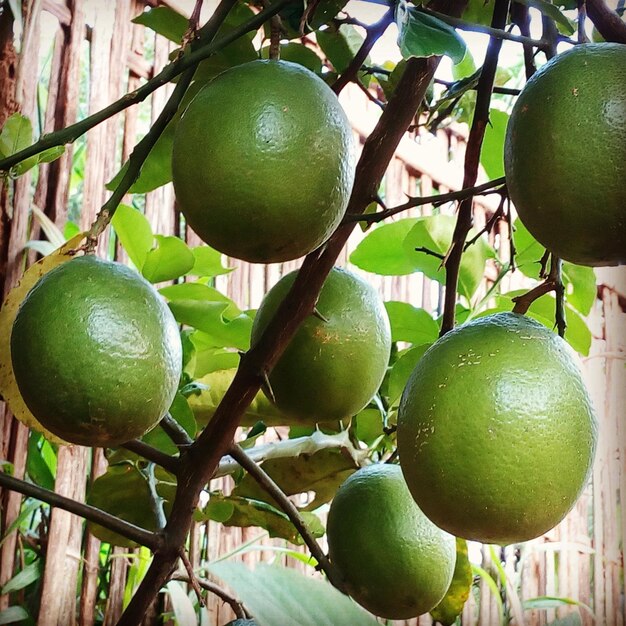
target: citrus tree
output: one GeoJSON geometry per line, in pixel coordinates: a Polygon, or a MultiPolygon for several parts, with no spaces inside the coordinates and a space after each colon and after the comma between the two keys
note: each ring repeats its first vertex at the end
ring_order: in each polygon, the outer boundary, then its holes
{"type": "Polygon", "coordinates": [[[626,30],[617,13],[598,0],[576,3],[539,0],[392,2],[377,23],[362,24],[344,12],[346,1],[221,1],[206,24],[198,23],[200,0],[189,21],[165,6],[143,13],[137,20],[180,45],[172,60],[145,84],[103,110],[29,144],[23,115],[11,116],[0,134],[0,166],[7,184],[38,163],[58,158],[64,145],[173,80],[176,84],[164,109],[108,187],[112,192],[91,227],[29,268],[0,311],[0,391],[16,416],[54,446],[72,443],[107,447],[108,471],[93,483],[86,505],[60,496],[39,484],[34,471],[27,482],[1,472],[0,485],[85,517],[92,533],[108,544],[148,548],[152,560],[118,624],[137,625],[185,556],[193,521],[210,520],[233,526],[263,526],[273,536],[305,545],[330,584],[269,567],[251,572],[228,563],[206,564],[209,572],[235,589],[238,601],[188,568],[187,577],[200,596],[201,585],[229,599],[241,620],[253,616],[257,624],[368,624],[377,622],[339,591],[383,618],[409,618],[427,612],[444,625],[456,622],[473,582],[465,539],[506,544],[532,539],[558,523],[573,505],[588,477],[596,444],[596,420],[572,351],[589,351],[591,335],[584,321],[595,300],[594,266],[625,262],[626,30]],[[404,134],[423,126],[432,130],[456,120],[469,122],[463,189],[388,206],[381,181],[404,134]],[[367,232],[349,260],[363,271],[387,276],[422,273],[444,287],[443,307],[438,316],[405,302],[384,302],[364,279],[333,266],[357,224],[367,232]],[[301,269],[280,279],[257,311],[243,311],[215,287],[215,277],[228,273],[222,254],[260,264],[304,258],[301,269]],[[191,248],[179,238],[153,233],[142,212],[121,202],[126,194],[147,192],[172,181],[184,220],[208,245],[191,248]],[[336,96],[353,82],[383,109],[357,160],[349,121],[336,96]],[[368,53],[394,21],[402,60],[382,68],[372,65],[368,53]],[[520,92],[498,62],[503,39],[518,43],[524,52],[520,92]],[[100,236],[111,226],[135,269],[93,256],[100,236]],[[473,199],[486,193],[499,195],[500,204],[483,228],[473,229],[473,199]],[[477,67],[460,33],[468,29],[491,36],[483,64],[477,67]],[[455,215],[403,216],[412,207],[457,203],[455,215]],[[503,279],[516,269],[533,282],[529,291],[502,292],[503,279]],[[259,446],[257,437],[273,426],[289,426],[289,439],[259,446]],[[236,478],[233,492],[207,491],[211,478],[228,474],[236,478]],[[444,55],[454,62],[455,81],[441,81],[435,73],[444,55]],[[584,17],[589,16],[605,42],[588,45],[584,17]],[[509,242],[488,238],[498,221],[509,223],[509,242]],[[540,38],[531,37],[529,6],[543,26],[540,38]],[[298,507],[290,497],[313,490],[316,498],[298,507]],[[479,290],[487,264],[497,270],[484,291],[479,290]],[[316,511],[332,500],[327,528],[316,511]],[[316,541],[327,532],[330,551],[327,555],[316,541]],[[481,166],[491,180],[477,185],[481,166]]]}

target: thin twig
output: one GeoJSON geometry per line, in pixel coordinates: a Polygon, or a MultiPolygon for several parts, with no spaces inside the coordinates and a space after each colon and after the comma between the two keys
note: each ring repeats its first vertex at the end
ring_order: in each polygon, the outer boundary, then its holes
{"type": "Polygon", "coordinates": [[[158,493],[156,485],[157,481],[155,474],[155,463],[149,463],[147,467],[141,470],[142,473],[146,479],[150,495],[151,504],[156,521],[158,530],[162,531],[165,527],[167,523],[167,519],[164,508],[164,500],[158,493]]]}
{"type": "Polygon", "coordinates": [[[343,588],[341,577],[330,562],[309,530],[299,511],[270,476],[263,470],[261,466],[256,464],[239,445],[233,444],[229,451],[230,456],[238,462],[268,494],[272,497],[289,518],[300,534],[319,566],[325,573],[332,584],[339,589],[343,588]]]}
{"type": "MultiPolygon", "coordinates": [[[[195,579],[200,586],[201,587],[217,596],[230,606],[238,619],[246,619],[249,615],[243,606],[243,604],[225,590],[215,583],[205,579],[195,577],[195,579]]],[[[170,579],[191,584],[192,584],[192,577],[176,574],[170,579]]]]}
{"type": "Polygon", "coordinates": [[[178,468],[178,462],[177,458],[171,456],[140,440],[130,440],[120,446],[162,467],[169,472],[176,475],[178,468]]]}
{"type": "Polygon", "coordinates": [[[422,206],[428,204],[433,204],[437,206],[448,202],[470,198],[498,188],[506,183],[505,177],[501,177],[476,186],[463,189],[449,193],[418,197],[413,197],[401,205],[385,209],[377,213],[361,215],[346,214],[342,223],[364,222],[369,223],[376,223],[414,207],[422,206]]]}
{"type": "Polygon", "coordinates": [[[199,605],[203,608],[206,604],[202,595],[201,589],[198,578],[196,576],[186,551],[183,546],[180,553],[180,558],[187,572],[188,576],[188,580],[192,587],[197,597],[199,605]]]}
{"type": "MultiPolygon", "coordinates": [[[[505,95],[518,96],[522,90],[519,89],[494,86],[493,93],[498,94],[505,95]]],[[[455,85],[455,81],[449,81],[437,78],[433,79],[435,84],[439,84],[448,88],[449,88],[455,85]]],[[[468,88],[471,90],[475,90],[476,86],[468,88]]]]}
{"type": "Polygon", "coordinates": [[[104,527],[154,551],[160,547],[162,540],[161,535],[146,530],[90,505],[76,501],[49,490],[9,475],[0,471],[0,486],[23,494],[45,502],[55,507],[60,508],[104,527]]]}
{"type": "MultiPolygon", "coordinates": [[[[24,149],[0,160],[0,171],[7,171],[20,162],[53,147],[71,143],[92,128],[125,109],[146,99],[152,92],[168,83],[189,68],[196,67],[198,63],[220,50],[246,33],[257,29],[273,15],[295,0],[276,0],[271,7],[260,12],[213,43],[203,45],[196,50],[167,65],[156,75],[136,90],[124,95],[118,100],[90,116],[68,127],[43,135],[38,141],[24,149]]],[[[197,41],[201,44],[207,39],[212,39],[217,31],[209,33],[208,24],[201,31],[197,41]]],[[[235,4],[232,0],[223,0],[213,16],[218,15],[222,6],[235,4]]]]}
{"type": "Polygon", "coordinates": [[[416,247],[415,250],[417,252],[421,252],[439,259],[443,261],[445,257],[445,255],[430,249],[426,247],[416,247]]]}
{"type": "Polygon", "coordinates": [[[203,0],[196,0],[195,4],[188,22],[188,27],[181,41],[181,48],[178,55],[182,55],[185,49],[196,37],[198,32],[200,16],[203,3],[203,0]]]}
{"type": "MultiPolygon", "coordinates": [[[[470,188],[475,185],[478,173],[482,145],[489,118],[492,91],[498,64],[499,53],[502,45],[502,40],[493,35],[489,41],[484,63],[478,82],[476,103],[465,155],[463,188],[470,188]]],[[[473,197],[469,196],[460,202],[452,242],[443,264],[446,270],[444,305],[440,335],[443,335],[454,327],[458,280],[465,241],[472,226],[473,216],[473,197]]],[[[509,0],[495,0],[495,4],[492,25],[493,29],[500,30],[506,26],[509,6],[509,0]]]]}
{"type": "Polygon", "coordinates": [[[393,21],[394,13],[394,8],[390,7],[380,20],[367,28],[367,34],[361,46],[347,68],[337,79],[330,88],[337,94],[350,82],[354,80],[374,45],[393,21]]]}
{"type": "Polygon", "coordinates": [[[464,247],[464,251],[468,249],[472,245],[473,245],[481,238],[483,234],[490,233],[497,221],[504,218],[504,204],[509,196],[505,193],[501,191],[501,198],[498,206],[495,212],[494,212],[481,230],[477,232],[475,236],[465,242],[464,247]]]}
{"type": "Polygon", "coordinates": [[[180,448],[186,448],[193,444],[193,440],[177,421],[173,417],[169,412],[160,420],[159,424],[160,426],[176,446],[180,448]]]}
{"type": "MultiPolygon", "coordinates": [[[[522,36],[530,37],[530,23],[531,21],[528,6],[519,2],[513,2],[511,6],[511,17],[512,21],[518,28],[522,36]]],[[[525,74],[527,80],[533,75],[536,70],[534,58],[534,50],[533,46],[525,43],[523,47],[525,74]]]]}

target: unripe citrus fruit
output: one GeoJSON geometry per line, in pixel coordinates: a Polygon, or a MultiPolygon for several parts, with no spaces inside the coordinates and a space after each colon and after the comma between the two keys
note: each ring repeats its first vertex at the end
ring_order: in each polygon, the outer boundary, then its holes
{"type": "Polygon", "coordinates": [[[168,410],[175,394],[181,373],[182,351],[177,324],[168,308],[151,284],[127,267],[86,255],[62,264],[42,277],[25,298],[14,321],[11,338],[11,355],[16,382],[27,406],[37,420],[50,431],[68,442],[91,446],[113,446],[140,436],[152,428],[168,410]]]}
{"type": "Polygon", "coordinates": [[[441,601],[448,589],[453,575],[456,558],[456,542],[454,537],[436,526],[425,516],[413,500],[404,480],[399,465],[378,464],[363,468],[350,476],[338,490],[332,502],[328,516],[327,531],[330,559],[345,579],[347,591],[357,602],[376,615],[390,619],[409,619],[430,611],[441,601]]]}
{"type": "MultiPolygon", "coordinates": [[[[286,414],[302,421],[319,422],[342,419],[354,415],[366,406],[379,388],[385,373],[391,349],[391,336],[388,316],[380,298],[372,286],[358,276],[338,268],[333,268],[324,283],[316,307],[324,319],[311,315],[302,324],[269,375],[269,380],[277,407],[286,414]]],[[[252,345],[257,341],[294,282],[297,272],[292,272],[281,279],[266,295],[257,313],[252,330],[252,345]]]]}
{"type": "Polygon", "coordinates": [[[302,66],[285,61],[259,60],[232,67],[207,84],[193,99],[178,124],[173,147],[173,181],[178,202],[189,224],[204,241],[225,254],[252,262],[280,262],[303,256],[323,243],[339,224],[346,208],[353,181],[352,134],[350,124],[336,96],[320,78],[302,66]]]}
{"type": "Polygon", "coordinates": [[[435,524],[459,537],[490,543],[506,544],[528,540],[540,535],[556,525],[572,507],[585,484],[593,461],[597,427],[592,407],[579,370],[567,344],[543,325],[527,317],[511,313],[501,313],[480,318],[456,328],[437,341],[424,355],[410,376],[399,406],[397,435],[400,461],[407,483],[418,505],[435,524]]]}
{"type": "Polygon", "coordinates": [[[626,262],[626,156],[626,45],[606,43],[579,45],[555,57],[538,71],[527,83],[513,108],[505,139],[505,166],[508,191],[523,223],[533,236],[549,250],[571,262],[589,266],[616,265],[626,262]]]}

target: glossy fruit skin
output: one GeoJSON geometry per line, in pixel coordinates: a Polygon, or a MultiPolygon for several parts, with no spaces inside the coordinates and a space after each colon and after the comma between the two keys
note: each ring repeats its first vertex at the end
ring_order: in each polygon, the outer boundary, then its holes
{"type": "Polygon", "coordinates": [[[505,141],[505,168],[508,191],[523,223],[533,236],[549,250],[571,263],[593,266],[626,264],[626,154],[626,45],[612,43],[579,45],[553,58],[529,80],[516,102],[508,124],[505,141]]]}
{"type": "Polygon", "coordinates": [[[461,538],[505,545],[535,538],[555,526],[570,510],[586,483],[593,461],[597,436],[597,426],[592,406],[575,359],[566,343],[543,325],[527,317],[511,313],[499,313],[476,319],[447,333],[426,352],[409,378],[399,406],[397,436],[400,461],[407,483],[418,505],[435,524],[461,538]]]}
{"type": "Polygon", "coordinates": [[[175,134],[172,163],[175,192],[182,211],[189,224],[205,242],[227,255],[251,262],[267,263],[287,261],[304,255],[321,245],[336,228],[345,212],[354,177],[352,132],[350,124],[335,95],[321,79],[302,66],[286,61],[258,60],[233,67],[215,78],[196,95],[181,118],[175,134]]]}
{"type": "Polygon", "coordinates": [[[338,490],[332,502],[328,516],[327,531],[330,559],[344,577],[349,592],[358,603],[376,615],[390,619],[409,619],[430,611],[442,600],[451,582],[456,559],[456,542],[454,537],[436,526],[424,515],[414,501],[406,485],[399,465],[375,464],[361,469],[349,477],[338,490]]]}
{"type": "MultiPolygon", "coordinates": [[[[316,307],[326,321],[312,315],[305,319],[269,375],[269,379],[276,405],[282,412],[300,422],[308,423],[325,422],[353,416],[366,406],[379,388],[387,367],[391,346],[391,335],[388,317],[380,297],[370,284],[352,273],[339,268],[333,268],[324,283],[316,307]]],[[[283,277],[265,296],[254,320],[251,341],[255,344],[294,282],[297,272],[293,272],[283,277]]]]}
{"type": "Polygon", "coordinates": [[[13,326],[11,338],[12,363],[19,390],[34,417],[49,430],[67,442],[90,446],[111,447],[142,435],[153,427],[169,409],[177,388],[182,369],[182,350],[177,324],[167,306],[151,284],[126,266],[87,255],[64,263],[43,276],[28,294],[20,307],[13,326]]]}

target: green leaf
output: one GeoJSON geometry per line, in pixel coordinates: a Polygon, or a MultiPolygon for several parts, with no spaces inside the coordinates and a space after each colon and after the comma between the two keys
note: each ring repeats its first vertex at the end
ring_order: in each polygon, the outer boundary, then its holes
{"type": "Polygon", "coordinates": [[[471,565],[468,559],[468,549],[466,540],[456,538],[457,554],[455,567],[451,584],[443,599],[435,608],[430,611],[431,616],[435,622],[439,622],[445,626],[450,626],[455,623],[457,618],[461,613],[470,593],[473,578],[471,565]]]}
{"type": "MultiPolygon", "coordinates": [[[[282,60],[300,64],[318,75],[322,74],[322,60],[312,49],[302,44],[293,42],[280,45],[280,51],[279,58],[282,60]]],[[[262,49],[261,54],[262,58],[269,58],[269,45],[262,49]]]]}
{"type": "Polygon", "coordinates": [[[403,59],[414,57],[419,58],[444,55],[450,57],[455,64],[463,60],[467,48],[464,41],[453,28],[439,19],[414,7],[408,7],[406,2],[400,2],[397,9],[398,37],[398,43],[403,59]]]}
{"type": "MultiPolygon", "coordinates": [[[[316,39],[321,49],[328,59],[338,74],[343,73],[347,68],[363,43],[363,38],[353,25],[343,24],[338,29],[333,27],[316,33],[316,39]]],[[[370,63],[369,56],[363,64],[367,65],[370,63]]]]}
{"type": "Polygon", "coordinates": [[[134,23],[144,25],[159,34],[176,43],[180,43],[189,25],[187,18],[172,9],[168,7],[156,7],[145,11],[130,21],[134,23]]]}
{"type": "Polygon", "coordinates": [[[408,303],[395,301],[389,301],[384,303],[389,317],[392,335],[392,342],[402,341],[417,344],[432,343],[438,338],[439,330],[438,324],[426,310],[414,307],[408,303]]]}
{"type": "Polygon", "coordinates": [[[407,256],[402,245],[404,240],[419,218],[404,218],[397,221],[375,227],[359,244],[350,256],[350,262],[361,269],[370,272],[382,275],[404,275],[413,273],[416,269],[414,264],[407,256]]]}
{"type": "Polygon", "coordinates": [[[516,250],[515,260],[517,268],[525,275],[532,278],[538,279],[540,270],[540,262],[544,254],[545,249],[529,232],[518,217],[513,224],[513,239],[516,250]]]}
{"type": "Polygon", "coordinates": [[[225,266],[223,263],[224,256],[219,252],[208,246],[199,246],[192,249],[195,261],[193,266],[188,275],[207,277],[214,277],[232,272],[235,268],[225,266]]]}
{"type": "Polygon", "coordinates": [[[543,596],[523,600],[523,606],[524,610],[542,610],[558,608],[563,606],[580,605],[585,606],[584,604],[576,600],[566,597],[543,596]]]}
{"type": "Polygon", "coordinates": [[[22,150],[30,145],[32,141],[32,125],[29,118],[19,113],[15,113],[8,117],[0,132],[0,155],[3,159],[22,150]]]}
{"type": "Polygon", "coordinates": [[[462,14],[462,18],[463,20],[487,26],[491,25],[495,3],[491,0],[469,0],[462,14]]]}
{"type": "Polygon", "coordinates": [[[411,348],[403,353],[394,364],[389,375],[388,393],[390,405],[394,406],[398,403],[403,392],[409,377],[417,364],[426,351],[432,344],[428,343],[411,348]]]}
{"type": "Polygon", "coordinates": [[[59,158],[65,151],[65,146],[55,146],[45,150],[37,155],[39,163],[48,163],[53,161],[59,158]]]}
{"type": "Polygon", "coordinates": [[[252,319],[244,313],[231,317],[228,310],[231,305],[227,302],[215,302],[196,300],[176,300],[170,301],[169,305],[176,319],[180,323],[188,325],[200,330],[209,335],[214,347],[231,347],[246,351],[250,346],[250,338],[252,323],[252,319]]]}
{"type": "Polygon", "coordinates": [[[116,210],[111,221],[120,242],[132,262],[139,271],[142,269],[149,252],[152,248],[154,242],[154,238],[150,224],[147,218],[135,208],[124,204],[120,204],[116,210]]]}
{"type": "Polygon", "coordinates": [[[1,589],[0,592],[2,595],[15,592],[25,588],[40,578],[42,574],[42,564],[40,560],[37,560],[28,565],[7,582],[1,589]]]}
{"type": "Polygon", "coordinates": [[[491,108],[489,114],[489,123],[486,128],[485,134],[481,151],[480,162],[484,169],[490,179],[494,179],[504,176],[504,163],[503,158],[505,133],[509,117],[509,114],[496,108],[491,108]]]}
{"type": "Polygon", "coordinates": [[[356,423],[356,434],[358,439],[370,445],[383,434],[383,416],[378,408],[365,408],[356,415],[354,419],[356,423]]]}
{"type": "Polygon", "coordinates": [[[198,622],[194,606],[184,589],[182,583],[175,581],[169,581],[165,586],[170,598],[171,605],[174,612],[175,619],[177,626],[197,626],[198,622]]]}
{"type": "Polygon", "coordinates": [[[529,7],[534,8],[541,12],[544,15],[552,19],[560,27],[560,31],[568,35],[571,35],[576,31],[566,16],[559,10],[557,6],[546,0],[519,0],[520,3],[529,7]]]}
{"type": "MultiPolygon", "coordinates": [[[[262,528],[268,531],[270,537],[278,537],[299,545],[303,542],[298,532],[289,519],[286,514],[266,502],[233,495],[225,496],[215,493],[211,494],[212,507],[206,507],[195,517],[201,519],[213,519],[209,516],[216,513],[215,507],[217,503],[232,505],[233,510],[229,518],[220,522],[229,527],[247,527],[254,526],[262,528]]],[[[325,532],[324,527],[316,516],[310,513],[302,514],[312,535],[317,538],[323,536],[325,532]]],[[[226,509],[220,509],[220,514],[224,513],[226,509]]]]}
{"type": "MultiPolygon", "coordinates": [[[[196,421],[193,413],[185,397],[178,391],[175,396],[169,411],[172,416],[191,438],[195,438],[197,427],[196,421]]],[[[145,442],[167,454],[175,455],[180,451],[161,427],[157,427],[145,434],[141,439],[145,442]]]]}
{"type": "Polygon", "coordinates": [[[164,287],[159,290],[160,294],[172,301],[187,300],[198,300],[210,302],[224,302],[229,304],[228,308],[225,313],[232,316],[236,316],[240,314],[240,310],[233,301],[218,290],[201,282],[186,282],[164,287]]]}
{"type": "Polygon", "coordinates": [[[486,583],[490,590],[498,608],[499,616],[499,623],[504,623],[504,608],[498,585],[489,573],[482,568],[474,564],[471,564],[472,573],[482,578],[486,583]]]}
{"type": "Polygon", "coordinates": [[[158,247],[149,251],[141,270],[144,277],[152,283],[157,283],[177,278],[187,273],[193,266],[195,262],[195,257],[184,241],[177,237],[173,236],[154,235],[158,243],[158,247]]]}
{"type": "MultiPolygon", "coordinates": [[[[179,116],[176,116],[166,127],[152,148],[142,166],[138,177],[129,189],[129,193],[147,193],[172,181],[172,173],[171,164],[174,135],[179,116]]],[[[128,162],[126,162],[110,182],[105,185],[107,189],[114,190],[118,185],[128,169],[128,162]]]]}
{"type": "Polygon", "coordinates": [[[39,447],[43,438],[41,434],[31,431],[29,435],[27,453],[26,470],[31,480],[38,485],[50,490],[54,490],[54,485],[55,481],[53,473],[43,457],[42,452],[39,447]]]}
{"type": "Polygon", "coordinates": [[[26,620],[30,617],[28,613],[23,607],[19,606],[12,606],[0,611],[0,625],[10,624],[21,621],[26,620]]]}
{"type": "MultiPolygon", "coordinates": [[[[413,227],[404,240],[403,246],[406,254],[416,270],[423,272],[426,276],[443,284],[445,283],[445,271],[441,266],[441,259],[424,252],[418,252],[415,248],[424,248],[441,255],[445,255],[452,241],[456,220],[455,216],[443,215],[435,215],[418,218],[413,227]]],[[[493,250],[482,236],[463,253],[460,266],[458,287],[459,293],[469,299],[473,295],[483,279],[486,259],[493,256],[493,250]]],[[[476,232],[471,229],[468,239],[473,237],[476,232]]]]}
{"type": "Polygon", "coordinates": [[[253,573],[240,563],[221,561],[209,565],[209,571],[229,585],[253,615],[259,626],[275,626],[279,624],[289,624],[293,626],[318,626],[322,624],[331,624],[357,626],[377,626],[378,622],[373,617],[327,582],[310,577],[291,569],[263,564],[257,565],[253,573]]]}
{"type": "Polygon", "coordinates": [[[584,316],[589,314],[594,303],[597,298],[597,290],[595,274],[593,268],[573,264],[568,262],[563,262],[562,269],[563,280],[566,290],[566,298],[568,303],[584,316]]]}

